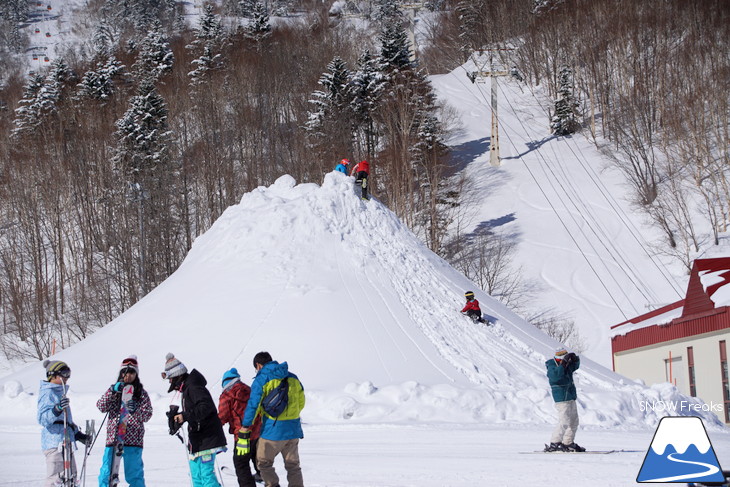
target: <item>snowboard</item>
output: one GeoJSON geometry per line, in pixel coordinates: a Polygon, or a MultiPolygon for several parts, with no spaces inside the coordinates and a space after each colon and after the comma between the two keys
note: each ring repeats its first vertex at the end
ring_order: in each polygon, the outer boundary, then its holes
{"type": "Polygon", "coordinates": [[[542,450],[532,451],[524,451],[518,453],[522,454],[601,454],[624,453],[638,453],[643,452],[640,450],[588,450],[581,452],[552,451],[548,452],[542,450]]]}
{"type": "Polygon", "coordinates": [[[134,386],[130,384],[126,384],[122,390],[119,421],[116,440],[113,450],[113,456],[110,468],[109,487],[113,487],[118,486],[120,482],[119,477],[119,471],[124,449],[124,442],[127,428],[127,424],[129,416],[128,403],[132,399],[134,391],[134,386]]]}

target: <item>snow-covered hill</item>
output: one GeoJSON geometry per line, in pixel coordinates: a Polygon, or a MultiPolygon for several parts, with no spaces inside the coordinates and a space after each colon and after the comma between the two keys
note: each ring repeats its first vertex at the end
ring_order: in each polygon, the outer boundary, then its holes
{"type": "MultiPolygon", "coordinates": [[[[553,422],[553,403],[546,383],[544,363],[558,344],[482,292],[418,241],[392,213],[376,200],[364,202],[353,193],[353,178],[330,172],[321,185],[296,183],[287,175],[268,188],[261,187],[244,196],[240,204],[228,209],[206,234],[197,239],[182,266],[168,280],[109,325],[54,357],[68,362],[73,370],[72,394],[82,397],[100,392],[114,377],[121,359],[129,353],[138,354],[145,386],[163,398],[167,383],[155,378],[163,368],[165,353],[172,352],[189,367],[201,369],[216,392],[220,375],[232,365],[253,376],[251,361],[256,352],[267,349],[276,359],[288,361],[308,389],[310,402],[304,416],[312,422],[414,419],[535,423],[553,422]],[[493,327],[476,326],[459,313],[465,289],[474,289],[485,313],[498,321],[493,327]]],[[[655,413],[639,410],[639,400],[676,400],[673,387],[647,388],[627,381],[585,358],[579,375],[583,423],[603,427],[631,427],[656,423],[655,413]]],[[[20,389],[33,393],[44,370],[38,363],[1,380],[11,392],[0,404],[0,411],[25,402],[30,409],[33,399],[20,389]]]]}

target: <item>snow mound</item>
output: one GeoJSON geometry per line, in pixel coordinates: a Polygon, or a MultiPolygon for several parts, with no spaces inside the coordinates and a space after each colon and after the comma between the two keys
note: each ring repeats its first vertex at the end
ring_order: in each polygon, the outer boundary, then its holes
{"type": "MultiPolygon", "coordinates": [[[[308,403],[303,415],[309,422],[395,422],[408,421],[553,423],[555,415],[543,364],[558,344],[484,293],[422,244],[394,214],[376,200],[364,201],[354,194],[352,178],[334,172],[326,175],[322,184],[297,184],[291,176],[282,176],[271,187],[260,187],[244,196],[239,204],[227,209],[210,230],[196,240],[185,261],[170,278],[117,319],[88,338],[53,357],[67,362],[74,372],[70,382],[75,414],[93,414],[95,400],[115,378],[121,361],[131,351],[139,357],[141,379],[152,396],[158,415],[163,415],[169,400],[166,382],[155,378],[163,369],[166,353],[171,352],[190,369],[196,368],[204,374],[215,398],[220,391],[220,376],[235,365],[247,383],[253,375],[252,359],[256,352],[267,349],[277,361],[287,361],[306,387],[308,403]],[[459,313],[465,289],[474,290],[484,312],[497,322],[492,326],[476,325],[459,313]]],[[[642,401],[699,400],[680,396],[673,387],[649,388],[630,381],[584,358],[576,377],[582,423],[608,428],[654,425],[662,414],[639,407],[642,401]]],[[[40,362],[0,380],[6,393],[0,400],[0,412],[28,406],[29,394],[44,375],[40,362]]],[[[717,423],[715,415],[706,414],[706,422],[717,423]]]]}

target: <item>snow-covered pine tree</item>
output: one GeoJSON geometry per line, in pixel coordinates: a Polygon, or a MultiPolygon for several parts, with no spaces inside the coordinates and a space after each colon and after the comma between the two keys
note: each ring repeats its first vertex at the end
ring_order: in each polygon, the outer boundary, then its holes
{"type": "Polygon", "coordinates": [[[308,135],[309,142],[313,148],[318,149],[323,157],[330,156],[334,153],[351,152],[353,116],[350,107],[350,92],[348,88],[350,73],[344,61],[337,56],[327,65],[327,69],[319,79],[319,84],[325,89],[316,91],[312,95],[310,102],[314,108],[309,114],[305,129],[308,135]]]}
{"type": "Polygon", "coordinates": [[[580,128],[578,121],[578,110],[579,104],[574,94],[573,74],[572,69],[567,66],[562,66],[559,75],[559,84],[558,97],[555,101],[555,111],[551,121],[551,128],[556,135],[561,136],[572,134],[580,128]]]}
{"type": "Polygon", "coordinates": [[[220,51],[223,40],[223,31],[221,25],[220,18],[214,14],[212,5],[206,4],[203,14],[201,15],[198,27],[195,32],[195,39],[191,44],[186,47],[196,54],[200,53],[198,57],[191,62],[196,68],[188,73],[193,85],[197,85],[204,82],[209,79],[211,72],[218,69],[222,66],[222,55],[220,51]]]}
{"type": "Polygon", "coordinates": [[[150,80],[154,83],[167,74],[171,72],[174,61],[173,53],[169,43],[162,32],[162,27],[159,21],[154,21],[151,25],[148,33],[141,43],[137,59],[133,66],[133,70],[138,79],[143,80],[150,80]]]}
{"type": "Polygon", "coordinates": [[[244,35],[248,38],[258,43],[270,36],[272,28],[270,22],[269,14],[266,6],[259,0],[255,0],[255,1],[252,7],[251,19],[244,31],[244,35]]]}
{"type": "Polygon", "coordinates": [[[42,90],[44,90],[45,80],[43,76],[39,74],[35,74],[30,76],[24,88],[23,94],[22,98],[18,101],[18,108],[15,109],[16,117],[14,121],[15,127],[13,131],[13,136],[16,137],[33,130],[40,124],[42,112],[40,100],[42,90]]]}
{"type": "Polygon", "coordinates": [[[96,64],[94,68],[86,72],[78,86],[78,95],[103,101],[108,99],[114,94],[115,90],[114,80],[118,78],[122,75],[125,66],[112,55],[104,59],[100,59],[96,64]]]}
{"type": "Polygon", "coordinates": [[[169,162],[169,146],[170,132],[168,128],[168,111],[164,100],[157,91],[152,79],[142,79],[137,94],[131,98],[129,108],[121,119],[116,122],[118,144],[114,160],[117,167],[128,179],[132,183],[138,183],[146,175],[154,174],[159,167],[169,162]]]}
{"type": "Polygon", "coordinates": [[[379,38],[381,45],[381,49],[379,57],[379,69],[385,73],[390,73],[404,69],[413,69],[415,65],[411,59],[410,44],[406,31],[403,25],[397,22],[386,25],[381,32],[379,38]]]}
{"type": "Polygon", "coordinates": [[[351,101],[350,105],[354,116],[356,139],[358,146],[358,152],[364,154],[367,159],[372,159],[377,145],[377,132],[373,117],[378,105],[385,83],[384,75],[379,71],[377,58],[367,49],[358,59],[356,71],[352,73],[349,88],[351,101]]]}

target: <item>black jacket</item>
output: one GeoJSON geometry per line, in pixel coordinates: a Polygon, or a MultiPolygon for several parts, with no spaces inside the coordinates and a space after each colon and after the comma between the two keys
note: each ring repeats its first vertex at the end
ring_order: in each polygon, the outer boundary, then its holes
{"type": "Polygon", "coordinates": [[[206,450],[226,446],[226,438],[220,421],[218,417],[216,406],[206,386],[207,382],[201,373],[194,368],[185,380],[182,389],[182,414],[184,419],[188,424],[190,453],[195,453],[206,450]]]}

